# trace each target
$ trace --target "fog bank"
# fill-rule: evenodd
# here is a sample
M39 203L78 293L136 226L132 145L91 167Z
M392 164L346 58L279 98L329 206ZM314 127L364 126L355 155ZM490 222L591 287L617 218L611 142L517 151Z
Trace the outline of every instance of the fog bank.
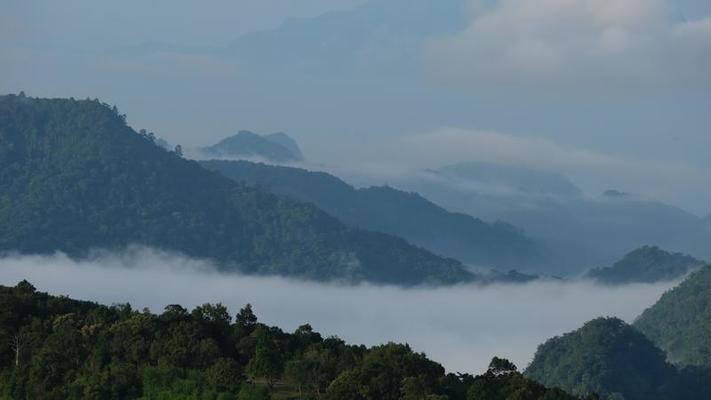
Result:
M168 304L180 304L189 308L208 302L225 304L233 315L246 303L251 303L261 321L291 331L303 323L309 323L325 336L336 335L351 343L373 345L390 341L405 342L444 365L450 371L480 373L494 355L510 358L522 369L529 363L538 345L549 338L577 328L590 319L600 316L616 316L630 322L642 311L653 304L673 283L653 285L630 285L616 288L604 287L586 282L539 282L522 285L496 285L485 287L467 285L445 288L425 288L407 289L362 285L350 287L302 282L278 278L260 278L215 272L209 263L149 249L134 248L122 254L98 253L88 261L76 262L60 254L52 256L6 256L0 260L0 285L13 285L25 278L42 291L108 304L129 302L136 308L147 307L158 314Z

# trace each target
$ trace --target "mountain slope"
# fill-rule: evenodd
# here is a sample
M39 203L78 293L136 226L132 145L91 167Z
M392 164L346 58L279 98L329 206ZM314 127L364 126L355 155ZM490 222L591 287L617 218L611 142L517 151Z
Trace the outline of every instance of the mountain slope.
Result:
M589 322L576 331L551 339L539 347L533 361L526 371L527 376L547 386L560 388L574 394L599 393L603 398L632 400L679 399L681 391L675 388L677 376L675 368L665 362L664 354L646 337L622 321L614 318L601 318Z
M708 266L693 274L679 286L666 293L662 297L655 305L648 309L635 321L634 326L642 332L666 352L670 362L681 365L702 366L711 367L711 266Z
M202 161L201 165L236 181L259 187L306 202L312 203L349 225L396 235L436 253L452 257L470 264L491 266L503 269L514 269L543 262L534 243L513 227L502 223L488 224L465 214L451 213L428 201L415 193L407 193L388 187L373 187L365 189L357 189L329 174L294 168L273 166L242 161Z
M317 208L236 183L156 146L148 136L140 135L126 125L124 116L97 101L80 101L60 99L35 99L12 95L0 97L0 251L19 251L25 253L47 253L59 250L80 257L93 248L121 249L132 243L180 251L192 257L214 259L222 268L254 273L275 274L322 280L339 279L405 284L462 282L474 279L457 261L436 256L392 236L349 228Z
M701 218L680 209L668 205L631 196L613 197L609 196L593 197L562 195L557 191L518 190L504 180L495 180L487 186L481 184L482 179L453 173L445 168L435 171L427 171L405 178L394 184L399 188L419 193L434 202L450 210L474 215L485 220L499 220L506 221L524 230L529 237L544 246L546 257L549 262L545 269L530 272L569 276L583 273L592 266L612 265L632 249L648 245L658 246L669 251L680 252L702 259L711 259L711 231ZM533 188L546 187L537 183Z
M653 246L645 246L630 253L611 267L594 269L589 272L587 276L602 283L611 284L646 283L652 283L662 281L668 281L682 277L691 271L702 267L705 263L692 257L679 253L670 253Z
M302 154L295 141L283 133L279 133L268 135L258 135L249 131L241 131L234 135L222 140L216 144L202 149L202 152L209 157L226 157L230 158L251 157L262 158L269 161L280 163L298 161L302 159Z

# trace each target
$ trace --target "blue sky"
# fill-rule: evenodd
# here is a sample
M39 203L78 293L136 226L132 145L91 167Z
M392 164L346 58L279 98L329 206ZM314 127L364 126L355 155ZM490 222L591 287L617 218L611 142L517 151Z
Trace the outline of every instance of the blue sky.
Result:
M711 22L711 2L698 0L375 0L361 9L366 0L219 0L201 3L184 0L101 2L87 0L49 1L0 0L0 58L4 61L0 92L25 91L32 96L97 97L119 106L134 127L149 129L173 142L191 146L207 144L242 129L289 132L301 142L311 161L327 164L341 163L353 168L402 170L438 166L496 153L496 162L556 170L571 176L590 194L613 187L670 202L702 215L711 212L711 158L707 157L711 142Z

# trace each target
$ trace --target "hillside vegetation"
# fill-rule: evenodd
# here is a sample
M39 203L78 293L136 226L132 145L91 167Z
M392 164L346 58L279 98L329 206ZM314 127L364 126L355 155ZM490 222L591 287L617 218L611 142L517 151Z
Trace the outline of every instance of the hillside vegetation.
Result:
M222 268L250 273L271 274L321 280L368 281L382 283L406 284L467 282L478 279L457 261L437 256L395 237L347 227L318 208L237 183L204 169L197 163L183 159L178 152L169 152L155 145L151 136L137 133L126 124L125 116L99 101L64 99L39 99L11 95L0 97L0 251L17 251L23 253L49 253L61 251L78 258L95 248L119 250L134 244L178 251L192 257L215 260Z
M703 266L703 262L690 256L679 253L671 253L654 246L645 246L629 253L621 260L610 267L595 269L588 272L587 276L602 283L608 284L653 283L663 281L669 281L680 278L692 271Z
M249 304L234 317L221 304L205 304L190 311L178 305L170 305L159 315L133 309L127 304L109 307L39 292L25 280L14 287L0 287L0 399L95 400L151 399L218 400L318 399L331 400L539 400L572 400L576 399L558 389L548 389L522 376L509 361L494 358L488 371L482 375L446 374L442 366L406 345L391 343L370 348L347 344L337 338L325 338L306 324L291 333L260 323Z
M469 264L495 267L502 270L514 269L543 263L543 259L535 244L516 228L504 223L489 224L465 214L448 212L415 193L408 193L387 186L357 189L336 177L323 172L313 172L297 168L274 166L243 161L224 161L213 160L200 162L204 166L236 181L255 187L260 187L302 201L314 204L346 224L398 236L438 254L454 258Z
M574 394L581 395L591 393L599 393L603 399L616 400L695 400L707 397L711 386L711 369L677 369L666 361L664 353L639 331L618 319L612 318L600 318L589 322L579 329L548 341L539 347L533 361L526 371L527 376L547 386L560 388Z
M667 353L668 358L672 363L685 366L698 366L711 367L711 266L708 266L693 274L679 286L664 294L656 304L647 310L635 321L634 326L642 332Z

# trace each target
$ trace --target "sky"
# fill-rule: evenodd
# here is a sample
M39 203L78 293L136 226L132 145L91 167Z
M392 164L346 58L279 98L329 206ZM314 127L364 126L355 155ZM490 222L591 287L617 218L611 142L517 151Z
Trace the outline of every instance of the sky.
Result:
M484 287L468 285L454 287L405 289L392 287L323 285L276 278L264 278L217 274L208 263L146 248L133 248L123 253L101 253L83 262L76 262L60 254L52 256L8 256L0 259L0 285L14 286L23 279L29 280L38 290L109 305L129 303L136 309L147 307L158 314L169 304L180 304L190 309L208 302L224 304L233 315L247 303L251 303L260 321L292 332L303 323L309 323L324 336L338 336L352 344L376 345L390 342L409 343L416 352L423 352L452 372L483 373L493 356L506 357L523 369L530 363L538 346L548 339L576 329L595 317L616 316L630 323L674 284L634 285L611 288L584 282L542 282L517 285L495 285Z
M84 0L0 0L0 93L25 91L32 96L95 98L117 105L136 129L145 128L175 143L190 147L210 144L243 128L265 133L285 131L299 140L310 162L374 171L386 166L394 170L428 168L489 157L488 161L551 170L569 175L588 195L613 188L668 202L703 216L711 212L711 133L711 3L705 0L301 0L128 1L113 3Z

